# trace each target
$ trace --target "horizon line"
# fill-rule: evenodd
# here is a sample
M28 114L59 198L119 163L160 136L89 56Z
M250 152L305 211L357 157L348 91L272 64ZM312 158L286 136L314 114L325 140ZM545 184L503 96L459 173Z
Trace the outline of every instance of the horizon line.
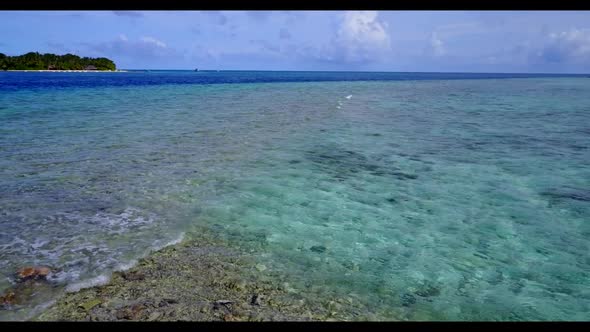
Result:
M477 71L470 72L466 71L379 71L357 70L277 70L255 69L199 69L198 72L254 72L252 71L261 72L321 72L364 73L423 73L446 74L525 74L548 75L590 75L590 72L582 73L583 72L578 73L556 72L552 73L548 72L499 72ZM119 70L124 70L133 71L137 70L146 71L196 71L193 69L163 69L141 68L120 68Z

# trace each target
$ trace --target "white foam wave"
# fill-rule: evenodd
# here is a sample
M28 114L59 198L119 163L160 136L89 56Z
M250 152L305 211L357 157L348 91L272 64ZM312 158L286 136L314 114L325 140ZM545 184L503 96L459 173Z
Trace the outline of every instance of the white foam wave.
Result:
M166 247L177 244L183 241L185 234L183 231L180 235L168 242L162 245L160 245L156 244L153 249L153 251L157 251Z
M35 306L31 311L26 317L27 321L33 318L55 304L57 302L55 299L51 299L53 300L50 300Z
M98 213L90 218L93 222L107 226L111 227L118 226L133 226L140 225L151 224L155 221L152 215L145 217L142 215L140 210L134 208L128 207L122 213L118 214Z
M125 263L121 263L117 265L114 269L114 271L125 271L130 269L137 264L137 260L132 260L132 261Z
M76 292L82 289L103 285L107 284L110 280L110 275L103 274L99 275L99 276L71 284L67 286L65 291L70 293L72 292ZM166 243L162 245L155 245L152 250L150 250L143 255L146 256L151 252L159 250L169 246L177 244L183 241L185 234L183 231L179 236ZM132 260L126 263L120 263L112 270L117 271L125 271L130 269L137 264L137 260Z
M71 284L66 287L66 292L76 292L82 289L91 287L104 285L108 283L110 279L110 277L106 275L103 274L96 277L79 282Z
M177 244L183 241L185 236L185 234L183 231L179 236L166 244L165 246L168 246Z

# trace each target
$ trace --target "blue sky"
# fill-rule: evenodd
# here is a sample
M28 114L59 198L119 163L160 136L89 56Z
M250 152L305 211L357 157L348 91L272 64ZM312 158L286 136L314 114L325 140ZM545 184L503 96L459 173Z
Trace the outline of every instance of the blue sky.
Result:
M1 11L0 16L0 52L13 56L33 51L63 54L68 52L84 56L103 56L113 59L120 69L193 69L318 70L415 71L590 73L590 11L139 11Z

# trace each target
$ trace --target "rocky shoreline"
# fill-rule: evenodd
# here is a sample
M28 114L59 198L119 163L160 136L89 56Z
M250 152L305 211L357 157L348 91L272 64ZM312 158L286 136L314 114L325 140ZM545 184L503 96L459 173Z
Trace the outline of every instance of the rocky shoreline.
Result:
M217 239L201 236L160 250L139 261L137 265L127 271L115 272L108 284L84 289L74 293L66 293L45 311L31 320L38 321L248 321L326 321L379 320L385 313L369 313L364 305L355 296L330 298L315 296L308 290L294 290L285 277L266 269L261 269L254 257L238 250Z

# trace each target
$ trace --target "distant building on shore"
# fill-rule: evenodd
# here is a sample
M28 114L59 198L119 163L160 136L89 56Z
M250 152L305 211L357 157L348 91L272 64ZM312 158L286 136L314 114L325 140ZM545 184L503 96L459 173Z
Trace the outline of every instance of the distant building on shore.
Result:
M84 70L97 70L97 68L93 65L88 65L90 66L86 66Z

